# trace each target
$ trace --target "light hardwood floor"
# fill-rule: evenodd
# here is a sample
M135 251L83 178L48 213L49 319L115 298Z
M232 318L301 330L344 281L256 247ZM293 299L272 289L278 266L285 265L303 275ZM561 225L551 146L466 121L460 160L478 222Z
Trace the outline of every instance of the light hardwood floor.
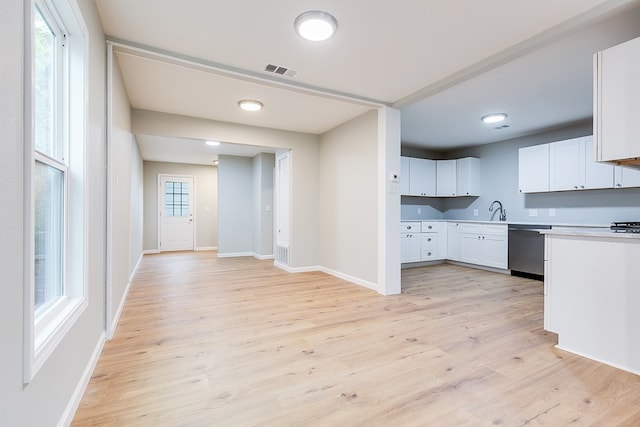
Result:
M554 348L556 336L543 331L543 298L541 282L446 264L402 271L403 295L386 297L322 273L290 274L273 267L272 261L238 258L217 259L215 252L187 252L145 256L133 283L114 339L107 343L72 425L77 426L414 426L562 426L567 425L640 426L640 377Z

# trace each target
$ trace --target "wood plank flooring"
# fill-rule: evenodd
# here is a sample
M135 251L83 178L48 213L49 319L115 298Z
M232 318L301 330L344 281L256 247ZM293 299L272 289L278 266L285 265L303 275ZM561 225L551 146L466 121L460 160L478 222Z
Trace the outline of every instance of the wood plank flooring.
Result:
M515 426L640 426L640 377L554 348L556 336L543 331L543 288L540 282L447 264L403 270L403 294L387 297L321 273L290 274L273 267L272 262L246 258L216 258L216 252L183 252L145 256L133 283L114 339L106 344L72 426Z

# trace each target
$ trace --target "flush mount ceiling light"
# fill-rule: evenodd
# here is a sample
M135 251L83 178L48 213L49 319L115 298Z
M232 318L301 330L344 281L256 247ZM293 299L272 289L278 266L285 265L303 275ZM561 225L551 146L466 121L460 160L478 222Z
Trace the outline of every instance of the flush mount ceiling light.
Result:
M238 102L238 106L242 109L246 111L258 111L262 109L263 108L263 104L259 101L255 100L245 99L246 100L241 100Z
M501 122L507 118L507 114L503 113L491 113L481 117L482 122L485 123L489 124Z
M219 146L220 144L220 142L216 141L209 141L211 140L205 142L205 144L209 146Z
M311 41L324 41L332 37L337 29L337 20L329 13L321 11L307 11L298 16L294 22L294 27L297 34L304 39Z

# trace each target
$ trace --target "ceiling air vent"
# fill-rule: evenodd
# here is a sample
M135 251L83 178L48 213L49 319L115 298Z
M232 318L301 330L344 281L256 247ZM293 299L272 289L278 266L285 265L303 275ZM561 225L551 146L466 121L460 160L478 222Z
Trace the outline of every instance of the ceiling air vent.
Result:
M272 64L267 64L264 69L264 71L275 74L287 77L294 78L300 72L297 70L293 69Z

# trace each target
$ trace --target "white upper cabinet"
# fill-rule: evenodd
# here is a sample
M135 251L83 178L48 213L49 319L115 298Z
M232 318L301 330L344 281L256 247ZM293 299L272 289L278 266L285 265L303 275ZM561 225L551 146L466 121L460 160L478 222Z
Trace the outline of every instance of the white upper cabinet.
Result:
M405 157L401 157L401 194L415 196L436 196L436 166L434 160L414 158Z
M640 170L623 166L615 166L615 188L640 187Z
M593 160L593 151L592 136L578 138L556 142L549 144L549 191L556 191L613 188L613 166L606 164L598 163Z
M436 181L437 185L436 191L436 195L440 197L455 197L457 194L457 185L456 181L457 175L457 163L455 159L453 160L437 160L436 165L437 177Z
M449 160L435 160L407 157L401 156L401 195L434 197L479 196L479 159L470 157L466 158Z
M596 154L596 161L619 161L640 166L640 127L637 122L640 115L640 37L597 53L594 57L594 123Z
M549 144L549 191L579 190L583 180L581 176L581 146L582 138L578 138Z
M544 144L535 146L519 148L519 193L545 192L549 192L549 144Z
M479 177L480 173L479 169L480 161L478 158L467 157L467 158L456 159L456 169L457 173L456 180L456 192L458 196L478 196L480 192L479 187Z
M582 154L584 161L580 164L584 165L584 185L585 189L595 189L612 188L614 183L613 181L614 175L614 167L609 164L596 162L594 159L593 150L594 146L593 141L593 136L588 136L583 138L582 139Z

